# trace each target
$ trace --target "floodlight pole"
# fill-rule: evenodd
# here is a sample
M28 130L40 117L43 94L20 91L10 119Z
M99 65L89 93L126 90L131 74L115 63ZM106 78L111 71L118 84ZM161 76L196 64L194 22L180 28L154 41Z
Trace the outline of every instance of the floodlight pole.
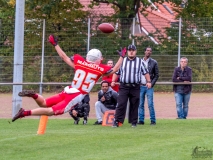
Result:
M23 81L23 59L24 41L24 18L25 4L25 0L16 0L16 4L15 21L15 31L14 50L14 59L13 78L13 83L22 83ZM18 94L21 90L22 92L22 85L13 85L13 97L12 101L13 105L12 112L12 116L14 116L22 106L22 98L18 96Z

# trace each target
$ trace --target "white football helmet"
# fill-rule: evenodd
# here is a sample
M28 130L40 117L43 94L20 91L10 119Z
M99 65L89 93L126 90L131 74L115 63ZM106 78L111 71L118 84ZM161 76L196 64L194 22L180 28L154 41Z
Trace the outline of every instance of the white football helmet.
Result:
M102 52L101 54L100 50L96 49L92 49L87 53L86 60L91 63L100 64L103 59L102 56Z

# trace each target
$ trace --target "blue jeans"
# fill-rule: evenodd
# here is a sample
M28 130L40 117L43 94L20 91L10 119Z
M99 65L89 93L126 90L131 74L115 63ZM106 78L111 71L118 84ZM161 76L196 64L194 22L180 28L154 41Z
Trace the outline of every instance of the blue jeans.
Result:
M187 94L175 93L176 107L178 118L183 119L185 119L187 117L188 113L188 105L190 98L191 92Z
M138 110L139 114L139 121L144 122L145 108L144 110L145 95L147 95L148 106L150 115L150 120L154 122L156 122L155 114L154 105L153 99L154 95L154 90L153 88L149 88L149 89L145 86L141 86L140 89L140 97L139 112Z

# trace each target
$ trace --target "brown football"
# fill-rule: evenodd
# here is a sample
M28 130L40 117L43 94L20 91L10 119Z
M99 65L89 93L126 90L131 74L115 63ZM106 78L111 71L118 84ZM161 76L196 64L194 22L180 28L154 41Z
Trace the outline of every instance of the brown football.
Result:
M114 27L109 23L102 23L98 26L99 30L100 30L104 33L112 33L114 31Z

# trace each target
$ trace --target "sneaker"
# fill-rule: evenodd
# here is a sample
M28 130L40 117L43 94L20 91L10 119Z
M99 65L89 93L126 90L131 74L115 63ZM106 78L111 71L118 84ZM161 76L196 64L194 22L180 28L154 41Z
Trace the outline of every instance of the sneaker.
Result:
M132 123L131 127L133 128L137 127L137 124L136 123Z
M96 121L93 125L102 125L102 121L100 122Z
M83 120L83 125L86 125L87 124L87 120Z
M122 125L120 122L114 120L112 127L114 128L118 127Z
M80 120L75 120L74 123L76 125L78 125L79 121Z
M23 112L26 111L22 108L21 107L17 114L13 117L12 122L13 122L18 119L24 117L24 116Z
M22 97L31 97L37 93L33 90L23 90L23 91L18 93L19 96Z
M80 118L78 116L77 119L74 119L74 124L76 124L77 125L80 120Z
M151 121L150 125L156 125L156 122L152 121Z
M121 127L122 125L122 123L120 122L118 122L118 126Z
M142 121L140 121L136 124L140 125L144 125L144 122Z

